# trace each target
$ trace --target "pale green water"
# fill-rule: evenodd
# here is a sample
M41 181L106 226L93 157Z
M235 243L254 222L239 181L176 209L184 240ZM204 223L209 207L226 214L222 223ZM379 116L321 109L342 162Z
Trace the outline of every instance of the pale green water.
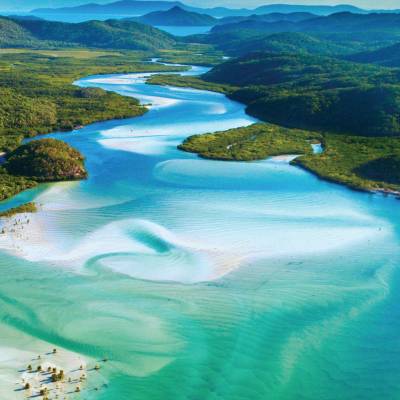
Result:
M85 182L49 185L20 195L10 203L33 199L42 204L42 211L32 218L32 222L20 236L0 238L1 253L0 310L2 342L23 349L29 336L55 346L98 359L107 355L111 360L101 371L108 384L99 391L88 390L70 398L97 399L232 400L241 399L400 399L399 258L399 202L394 199L358 193L322 181L284 162L225 163L201 160L176 150L175 146L187 135L249 124L254 121L244 114L243 107L218 94L145 85L137 75L92 77L78 83L84 86L98 86L160 104L142 118L96 124L73 134L56 134L86 154L90 178ZM23 398L23 393L10 391L9 399ZM0 374L8 361L0 356Z

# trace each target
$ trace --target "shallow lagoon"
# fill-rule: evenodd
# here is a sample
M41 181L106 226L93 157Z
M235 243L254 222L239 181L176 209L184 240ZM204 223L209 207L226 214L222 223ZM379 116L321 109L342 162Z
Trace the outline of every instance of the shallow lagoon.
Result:
M146 74L89 77L77 83L82 86L95 86L132 96L154 105L143 118L94 124L74 133L52 135L74 145L86 155L90 178L83 182L52 184L21 194L4 206L33 199L42 207L22 233L1 237L0 330L2 353L0 368L2 398L23 398L23 393L13 390L13 370L20 368L15 351L34 352L40 347L54 346L94 360L107 356L110 360L100 373L105 383L97 392L89 380L84 396L71 394L70 398L105 399L325 399L397 399L400 387L399 298L399 202L392 198L358 193L320 180L280 158L253 163L231 163L203 160L175 149L187 135L246 125L255 121L244 113L244 107L219 94L195 90L145 85ZM200 67L188 73L205 72Z

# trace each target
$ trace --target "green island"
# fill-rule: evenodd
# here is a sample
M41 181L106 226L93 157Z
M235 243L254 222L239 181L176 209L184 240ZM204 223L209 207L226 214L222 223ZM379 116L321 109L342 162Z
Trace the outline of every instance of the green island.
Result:
M84 158L78 151L62 141L54 139L43 139L29 142L18 147L13 151L8 154L5 162L2 166L0 172L1 185L0 188L0 199L3 200L23 190L34 187L40 182L45 182L86 179L87 174L84 164Z
M46 138L29 142L20 146L8 155L4 167L10 174L28 177L38 181L53 181L83 179L87 177L87 173L84 167L84 157L75 149L66 143L62 141L50 138Z
M198 153L201 157L205 158L222 160L241 161L261 160L271 156L286 154L312 154L312 150L311 143L320 143L322 139L322 135L312 132L294 129L289 129L275 125L258 123L247 127L233 129L226 131L200 135L189 136L178 148L185 151Z

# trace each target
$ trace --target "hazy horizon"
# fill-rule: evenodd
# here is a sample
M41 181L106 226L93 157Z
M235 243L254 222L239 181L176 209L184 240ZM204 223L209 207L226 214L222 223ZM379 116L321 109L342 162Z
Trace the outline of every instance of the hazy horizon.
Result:
M209 7L223 6L233 8L254 8L262 5L275 4L313 5L329 5L348 4L368 9L400 8L399 0L381 0L378 6L376 0L345 0L341 1L323 0L271 0L221 0L181 0L182 2L193 6L206 8ZM53 7L76 6L81 4L94 3L104 4L113 2L117 0L12 0L0 0L0 10L6 10L25 11L40 7ZM171 0L161 0L164 1L173 1ZM151 2L156 0L147 0Z
M283 4L306 5L333 5L348 4L363 8L372 9L395 8L395 9L400 8L399 0L381 0L378 6L376 0L354 0L342 1L320 0L303 0L299 1L295 0L281 1L246 0L247 1L239 0L221 0L217 1L213 0L188 0L182 2L200 7L205 7L224 6L236 8L251 8L269 4Z

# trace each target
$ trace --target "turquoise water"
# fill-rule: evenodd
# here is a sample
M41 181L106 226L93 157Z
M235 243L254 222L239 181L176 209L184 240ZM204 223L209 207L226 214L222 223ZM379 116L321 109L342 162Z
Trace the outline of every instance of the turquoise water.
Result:
M162 399L166 400L364 399L400 399L400 344L399 203L396 199L354 192L320 180L280 158L252 163L231 163L203 160L175 149L187 135L247 125L255 121L244 113L244 107L218 94L194 90L144 85L146 73L116 76L95 76L79 81L78 85L101 87L154 104L150 111L140 118L94 124L74 133L51 135L72 144L86 155L89 179L82 182L51 184L23 193L1 207L33 199L40 204L40 210L22 232L1 236L0 325L0 380L12 359L1 355L14 349L35 351L32 346L56 347L95 359L107 356L110 360L101 371L105 384L96 392L89 381L87 390L70 398L121 400ZM11 391L1 398L24 398L22 393ZM197 67L189 73L205 72Z

